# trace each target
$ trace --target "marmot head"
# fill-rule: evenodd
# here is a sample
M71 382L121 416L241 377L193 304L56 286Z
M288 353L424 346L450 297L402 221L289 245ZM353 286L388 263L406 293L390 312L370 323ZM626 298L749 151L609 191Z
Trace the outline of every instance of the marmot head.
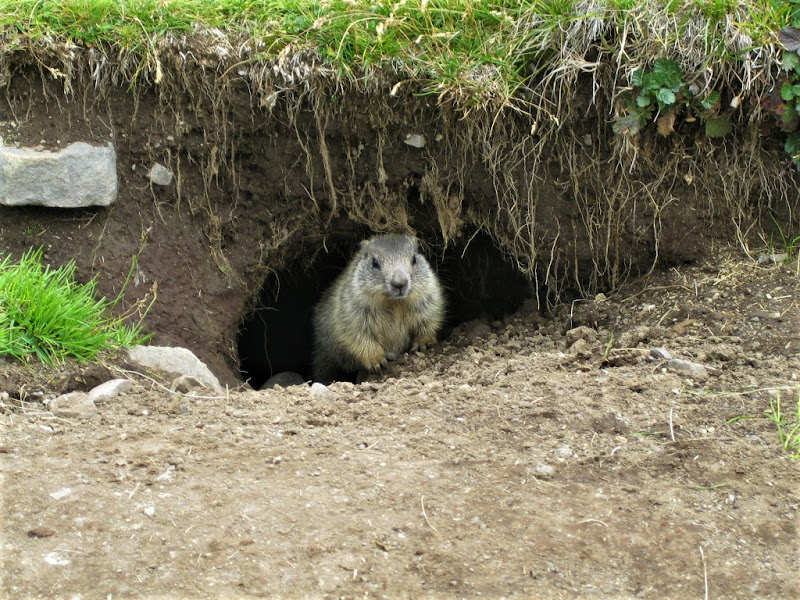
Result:
M360 246L360 272L372 292L391 299L406 299L413 291L415 282L429 269L427 263L418 250L418 241L413 237L397 234L390 234L376 236L362 242Z

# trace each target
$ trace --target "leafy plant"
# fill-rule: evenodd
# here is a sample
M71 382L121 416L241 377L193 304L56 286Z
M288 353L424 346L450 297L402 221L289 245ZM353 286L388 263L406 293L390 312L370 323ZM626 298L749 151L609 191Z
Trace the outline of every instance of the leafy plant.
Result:
M765 412L768 419L775 424L781 446L788 451L792 453L792 459L796 460L800 458L800 388L797 389L797 407L792 419L782 412L781 403L781 389L777 390L774 400L770 398L770 403L769 410Z
M118 301L122 293L110 304L105 298L95 299L96 277L84 285L74 281L75 261L56 269L42 265L42 248L25 252L18 263L13 263L8 255L0 263L0 355L9 355L21 360L29 360L33 355L48 364L72 357L82 360L90 360L104 349L134 345L146 340L141 330L141 318L138 325L131 327L123 324L124 317L114 318L108 316L109 308Z
M692 94L680 65L676 61L669 59L659 59L654 62L652 70L637 69L631 76L631 83L634 87L633 91L626 99L627 114L614 123L613 130L618 134L636 135L648 121L655 119L659 135L668 136L673 132L678 112L682 109L688 109L686 121L692 122L700 118L705 121L705 132L710 137L721 137L728 134L732 128L729 115L719 113L720 101L720 93L715 91L703 96L697 96Z
M784 49L781 59L782 74L780 84L773 93L767 95L762 101L762 107L768 112L775 116L778 130L787 133L784 148L794 164L800 168L800 29L790 26L782 29L779 33L779 39L783 45ZM772 128L768 126L763 128L763 133L769 134ZM800 0L797 1L798 7L800 7Z

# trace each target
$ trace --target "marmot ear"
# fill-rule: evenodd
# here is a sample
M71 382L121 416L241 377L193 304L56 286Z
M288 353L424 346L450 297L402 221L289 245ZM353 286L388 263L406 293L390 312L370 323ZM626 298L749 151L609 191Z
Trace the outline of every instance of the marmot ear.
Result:
M370 240L368 239L364 239L366 240L362 240L359 244L359 251L364 252L365 254L367 253L367 249L369 245Z

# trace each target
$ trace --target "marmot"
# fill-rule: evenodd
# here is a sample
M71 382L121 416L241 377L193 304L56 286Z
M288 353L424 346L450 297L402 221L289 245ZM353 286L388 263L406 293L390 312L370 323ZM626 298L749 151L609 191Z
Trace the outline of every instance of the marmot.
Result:
M407 235L385 234L361 242L359 251L324 294L314 310L314 334L313 375L315 381L329 383L338 377L364 369L376 371L405 351L421 350L436 342L436 335L443 322L445 307L442 286L426 259L419 253L418 240Z

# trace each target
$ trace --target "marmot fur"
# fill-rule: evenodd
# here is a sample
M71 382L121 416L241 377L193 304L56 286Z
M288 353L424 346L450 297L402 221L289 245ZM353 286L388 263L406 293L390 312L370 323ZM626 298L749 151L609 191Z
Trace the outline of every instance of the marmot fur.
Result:
M419 252L417 239L406 235L379 235L361 242L359 251L324 294L314 310L314 333L313 376L316 381L328 383L341 376L355 373L360 370L376 371L405 351L417 351L435 343L437 333L444 319L444 300L442 286L429 264Z

